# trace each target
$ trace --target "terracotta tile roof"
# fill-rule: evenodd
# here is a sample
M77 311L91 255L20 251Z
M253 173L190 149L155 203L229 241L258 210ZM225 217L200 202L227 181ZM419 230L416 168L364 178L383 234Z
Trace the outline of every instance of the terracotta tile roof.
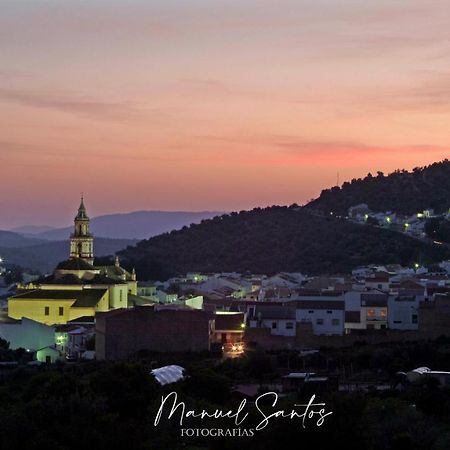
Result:
M72 290L60 289L62 290L55 290L39 289L25 292L9 298L15 300L46 300L50 301L59 300L73 300L76 302L71 306L76 307L94 307L106 293L108 289L94 289Z
M297 300L295 302L298 309L318 309L325 310L323 309L330 310L344 310L345 306L344 301L340 301L318 300Z
M88 262L81 258L72 258L58 264L58 265L55 270L97 270L99 269L90 264Z
M277 306L257 305L255 312L255 317L259 318L259 315L263 319L272 319L285 320L283 319L291 320L291 319L295 320L296 316L296 311L295 306L287 306L281 305Z
M361 295L361 306L380 307L387 306L388 295L386 294L379 293L375 294L367 294L367 293Z

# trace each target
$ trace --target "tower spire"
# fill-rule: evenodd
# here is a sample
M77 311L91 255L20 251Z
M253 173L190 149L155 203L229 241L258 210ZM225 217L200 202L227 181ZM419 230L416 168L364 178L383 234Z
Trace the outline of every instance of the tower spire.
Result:
M80 204L79 206L77 215L75 219L85 219L89 220L88 215L87 217L86 209L84 203L84 196L82 192L81 195Z
M84 202L84 197L82 192L80 203L77 214L74 220L74 231L71 236L70 257L73 258L81 258L92 264L94 259L93 252L93 237L89 230L89 226L90 220L87 214Z

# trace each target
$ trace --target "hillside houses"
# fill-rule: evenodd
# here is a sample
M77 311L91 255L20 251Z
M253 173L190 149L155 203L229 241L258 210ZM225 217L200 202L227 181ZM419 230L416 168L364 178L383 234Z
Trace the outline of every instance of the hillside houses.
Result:
M92 302L95 312L78 313L58 322L54 320L49 324L60 323L55 332L64 334L64 343L57 341L52 347L62 355L82 354L86 351L85 344L94 332L101 333L97 348L100 358L115 359L127 358L136 350L169 351L173 348L188 350L243 347L242 342L270 349L294 349L315 348L321 346L350 345L361 340L375 342L436 337L450 331L450 278L448 272L432 273L423 268L407 268L396 265L357 267L352 273L312 277L297 273L282 273L271 275L227 273L192 273L162 282L137 282L135 293L129 292L126 307L107 308L107 285ZM87 308L80 294L67 285L65 289L52 292L52 279L47 279L48 289L29 290L10 299L10 308L18 298L23 303L26 296L35 304L37 294L44 295L46 300L50 293L59 301L76 302L70 306L74 312L79 305ZM130 334L134 332L132 342L128 339L125 347L117 352L111 341L120 341ZM199 339L194 342L185 338L191 331ZM142 320L142 327L134 329L133 320ZM189 318L202 319L189 326ZM82 292L91 294L98 293L94 288ZM175 338L182 325L184 331ZM103 301L106 307L95 306ZM99 325L97 316L103 318Z
M440 214L435 214L434 209L427 209L411 215L404 215L398 214L392 211L380 212L374 212L370 210L367 204L359 204L349 208L346 218L351 221L362 224L368 224L391 229L391 230L403 233L418 239L426 239L427 235L425 231L425 225L428 219L434 218L446 220L450 220L450 211L446 211Z
M281 274L270 277L258 276L258 283L255 283L256 276L244 275L240 277L236 274L230 279L228 275L215 274L208 276L208 280L197 283L196 292L201 292L204 298L203 308L215 311L239 312L244 314L246 319L246 335L271 337L280 342L285 338L291 347L302 340L302 335L307 336L310 343L311 336L339 337L365 333L385 333L390 330L394 332L420 332L420 323L421 303L426 302L433 305L435 297L450 294L450 280L447 274L433 274L399 266L374 266L356 269L351 275L342 275L330 277L311 277L285 274ZM427 314L427 333L432 332L432 328L429 324L431 315Z

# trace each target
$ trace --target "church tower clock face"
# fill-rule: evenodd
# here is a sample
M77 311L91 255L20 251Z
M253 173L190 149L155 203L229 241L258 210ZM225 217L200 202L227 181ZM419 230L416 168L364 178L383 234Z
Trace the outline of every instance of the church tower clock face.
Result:
M90 220L87 214L83 196L81 200L77 215L74 220L74 231L71 235L70 258L80 258L85 260L92 265L94 260L93 249L93 236L90 232L89 228Z

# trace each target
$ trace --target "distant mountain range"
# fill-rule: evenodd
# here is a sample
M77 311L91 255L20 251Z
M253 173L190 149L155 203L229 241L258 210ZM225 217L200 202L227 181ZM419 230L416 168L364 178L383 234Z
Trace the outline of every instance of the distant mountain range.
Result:
M6 231L0 230L0 248L19 248L28 247L47 242L45 239L41 239L34 237L26 237L21 234L15 233L16 232Z
M92 218L90 226L92 233L97 237L101 237L113 239L143 239L174 230L222 214L221 212L208 211L198 212L189 212L141 211L137 211L128 213L120 213L100 216ZM12 231L37 238L49 240L60 240L67 239L72 231L73 225L62 228L41 227L25 226L16 228Z
M14 228L8 231L24 235L33 235L55 229L54 227L48 226L42 225L44 226L34 225L24 225L26 226L22 226Z
M193 223L198 223L205 219L213 217L222 213L212 212L172 212L150 211L140 211L130 213L114 214L95 217L91 220L91 230L95 237L94 251L96 256L110 255L130 245L134 245L138 239L149 237L184 227ZM31 226L16 227L14 231L0 231L0 257L4 258L6 262L42 272L52 271L60 260L67 259L69 250L69 237L74 227L54 228L47 226Z
M15 233L0 231L0 256L4 259L5 263L18 265L22 267L44 273L52 271L59 262L68 258L69 254L69 240L61 241L51 241L39 239L29 238L23 236ZM106 255L110 255L131 245L135 245L137 241L129 239L118 239L96 238L94 244L95 254L99 256Z

